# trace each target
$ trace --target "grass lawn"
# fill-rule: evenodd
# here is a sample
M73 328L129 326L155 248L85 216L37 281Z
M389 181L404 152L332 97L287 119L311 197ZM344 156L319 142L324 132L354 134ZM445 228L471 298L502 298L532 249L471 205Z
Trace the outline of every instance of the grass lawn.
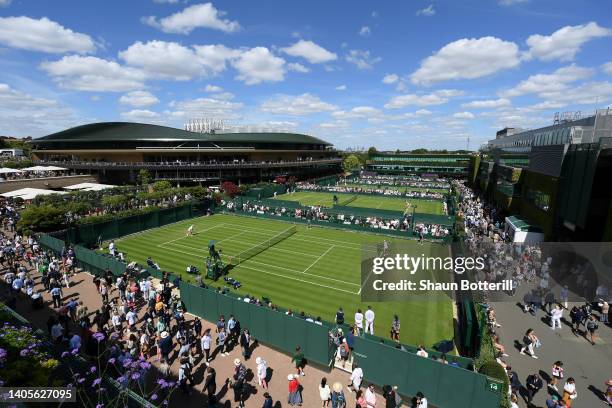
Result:
M376 195L355 195L357 198L346 205L352 207L357 207L377 209L399 211L403 212L406 208L406 202L417 206L416 212L440 215L444 213L442 201L410 198L406 198L388 197ZM319 205L325 207L332 207L334 193L322 192L300 191L301 192L290 193L279 195L275 199L282 200L297 201L306 206ZM339 205L343 205L343 201L348 200L353 196L349 194L337 194L339 201Z
M274 303L297 312L303 311L315 317L320 316L323 320L332 321L339 306L344 308L348 322L352 322L354 313L358 307L365 311L367 305L360 302L360 264L363 245L380 243L384 239L380 235L345 231L318 227L309 228L298 224L297 233L238 265L229 274L243 284L238 293L261 297L267 297ZM150 230L115 241L117 248L125 254L126 258L144 264L147 257L152 256L162 269L183 275L184 279L193 281L193 276L185 273L186 267L191 264L198 266L203 272L209 239L214 239L226 259L258 244L289 228L291 224L283 221L267 220L243 216L219 214L207 217L196 218L156 229ZM414 301L371 303L376 314L375 333L387 338L393 315L398 314L402 324L401 341L410 344L422 344L429 346L440 340L453 338L452 302ZM415 241L385 237L390 241L401 241L414 248L415 253L436 256L448 256L448 245L433 243L420 245ZM195 235L190 237L185 236L186 229L192 223L195 227Z

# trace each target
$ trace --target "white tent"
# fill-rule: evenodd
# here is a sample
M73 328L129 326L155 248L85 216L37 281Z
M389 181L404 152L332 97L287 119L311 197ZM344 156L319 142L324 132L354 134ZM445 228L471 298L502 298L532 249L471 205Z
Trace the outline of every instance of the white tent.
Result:
M21 189L1 194L1 196L9 198L10 197L16 198L17 197L21 198L24 200L31 200L35 198L35 197L39 195L62 194L66 194L66 192L57 191L41 189L33 188L23 188Z
M84 182L86 183L81 183L69 186L63 187L65 188L63 189L77 191L75 190L84 191L98 191L112 188L116 187L115 185L111 185L94 183Z
M67 170L69 169L55 166L34 166L32 167L25 168L22 170L27 171L60 171Z
M23 171L16 169L8 168L2 167L4 168L0 168L0 174L7 174L18 173L22 173Z

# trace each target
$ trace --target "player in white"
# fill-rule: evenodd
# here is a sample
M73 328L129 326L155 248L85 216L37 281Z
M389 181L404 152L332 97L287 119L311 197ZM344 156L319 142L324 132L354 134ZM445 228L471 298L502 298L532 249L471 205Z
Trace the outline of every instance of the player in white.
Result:
M190 226L187 230L186 236L192 236L193 234L194 225L190 225Z
M368 308L366 312L365 313L365 317L366 325L365 332L368 333L368 332L372 335L374 335L374 324L375 314L373 310L372 310L370 306L368 306Z
M111 241L108 248L110 254L114 257L115 255L115 245L114 241Z
M355 326L358 330L360 336L363 332L363 322L364 316L360 308L358 310L355 314L354 318L355 324Z
M388 256L389 252L389 242L385 239L383 242L383 256Z

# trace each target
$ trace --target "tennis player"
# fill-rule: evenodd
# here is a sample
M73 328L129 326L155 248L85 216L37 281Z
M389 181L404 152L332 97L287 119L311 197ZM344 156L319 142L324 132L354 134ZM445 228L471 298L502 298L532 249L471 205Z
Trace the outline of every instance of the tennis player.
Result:
M194 225L190 225L188 229L187 230L186 236L193 236L193 233Z

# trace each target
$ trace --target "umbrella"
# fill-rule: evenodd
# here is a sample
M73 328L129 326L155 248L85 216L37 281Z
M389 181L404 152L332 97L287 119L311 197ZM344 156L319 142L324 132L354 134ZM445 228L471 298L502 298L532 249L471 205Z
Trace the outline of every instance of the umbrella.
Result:
M4 168L0 168L0 174L7 174L18 173L22 173L22 171L21 170L9 168L3 167Z

